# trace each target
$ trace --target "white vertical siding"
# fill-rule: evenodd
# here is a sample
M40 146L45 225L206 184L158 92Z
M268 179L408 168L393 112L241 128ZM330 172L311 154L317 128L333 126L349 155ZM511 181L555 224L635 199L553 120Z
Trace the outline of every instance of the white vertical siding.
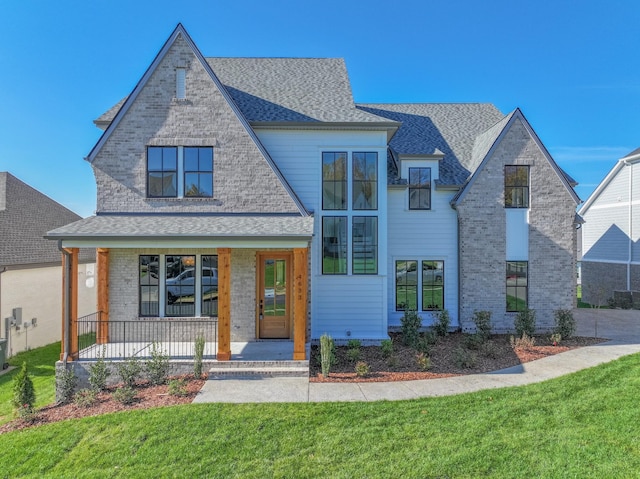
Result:
M257 135L288 182L308 210L313 211L315 220L315 234L312 241L311 260L311 338L316 339L325 332L337 339L357 338L379 340L387 337L387 234L386 145L386 132L313 131L301 130L282 131L272 130L256 130ZM349 216L349 225L352 216L373 215L378 217L378 275L321 275L322 236L322 184L321 155L322 151L378 151L378 211L331 211L332 216ZM349 243L349 256L352 247Z
M388 196L388 236L389 258L388 265L389 277L387 293L390 325L399 325L403 313L395 310L395 260L444 260L444 302L452 320L452 326L458 327L458 248L456 212L451 208L450 203L454 193L449 191L436 191L432 182L438 178L438 161L403 161L401 176L407 179L408 167L423 166L432 168L431 210L408 210L408 189L390 189ZM432 324L434 313L419 311L425 325Z

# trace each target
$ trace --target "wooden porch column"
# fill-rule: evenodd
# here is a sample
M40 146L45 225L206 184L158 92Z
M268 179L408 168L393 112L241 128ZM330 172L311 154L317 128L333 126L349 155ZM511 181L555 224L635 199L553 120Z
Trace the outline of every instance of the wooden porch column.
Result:
M231 248L218 248L218 317L217 360L222 361L227 361L231 359L230 333L231 329L230 325L231 301Z
M294 259L293 264L294 274L294 306L293 310L294 314L294 347L293 360L306 360L306 350L307 312L308 271L308 248L294 248Z
M65 248L65 251L71 255L69 256L62 254L63 277L62 284L63 289L62 320L62 342L61 361L64 357L64 338L66 326L65 307L65 292L69 294L70 335L69 338L69 360L77 359L78 355L78 327L77 323L78 315L77 316L78 307L78 248ZM67 277L67 261L69 261L70 271L69 277Z
M97 248L97 307L99 324L98 325L96 339L97 344L106 344L108 340L109 312L109 249L101 248Z

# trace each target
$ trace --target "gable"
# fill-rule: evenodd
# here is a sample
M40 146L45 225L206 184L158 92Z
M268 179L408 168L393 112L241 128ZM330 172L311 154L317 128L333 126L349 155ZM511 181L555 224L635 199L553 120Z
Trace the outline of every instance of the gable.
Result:
M499 132L494 126L485 138L480 137L479 141L482 145L477 144L477 152L485 150L491 139L495 139L472 175L461 190L452 201L454 207L462 203L465 197L478 181L482 177L488 175L502 177L504 165L528 165L537 167L537 174L543 172L540 180L550 186L564 189L575 205L579 204L580 200L573 189L567 177L557 165L541 142L520 110L518 108L508 116L506 123L502 121L495 126L505 125ZM487 198L489 202L500 197L498 201L502 203L503 188L495 189L495 181L492 181L492 189L483 192L492 196ZM481 185L478 190L483 190ZM488 167L490 171L485 171Z
M154 212L161 213L264 213L307 214L303 207L253 132L233 101L181 26L179 25L134 90L128 97L103 135L87 158L93 165L98 191L98 213ZM177 147L200 146L213 148L213 198L147 198L147 163L146 152L148 146L173 146ZM177 67L186 70L186 98L182 100L175 99Z

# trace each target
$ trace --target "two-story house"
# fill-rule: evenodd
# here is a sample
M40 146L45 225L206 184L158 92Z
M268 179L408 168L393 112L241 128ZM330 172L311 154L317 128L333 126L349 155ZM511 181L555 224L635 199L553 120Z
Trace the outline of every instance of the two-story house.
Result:
M537 310L540 329L552 327L552 310L575 305L575 207L579 201L566 174L559 169L519 109L505 116L490 104L355 104L343 59L276 58L204 58L183 27L178 25L131 93L95 122L105 131L87 158L95 173L97 188L97 215L50 232L48 237L62 240L71 261L77 247L98 248L98 309L111 321L179 320L214 316L218 319L217 359L230 359L230 341L293 339L295 359L305 358L305 344L326 332L337 339L384 340L407 308L419 311L428 326L437 312L446 309L451 315L453 328L471 329L473 310L491 310L496 331L511 330L516 312L528 307Z

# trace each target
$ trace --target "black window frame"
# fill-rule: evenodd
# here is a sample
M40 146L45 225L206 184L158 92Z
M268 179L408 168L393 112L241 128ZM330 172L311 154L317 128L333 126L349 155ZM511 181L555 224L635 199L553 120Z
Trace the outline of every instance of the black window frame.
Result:
M159 317L160 295L160 288L159 267L160 255L146 254L148 255L139 255L138 266L138 297L139 313L140 317ZM144 303L150 305L149 309L151 311L144 313L143 302L144 297L149 298L154 286L156 291L156 301L145 301ZM150 282L144 283L143 278L151 279L153 276L152 266L155 262L155 274L157 281L155 285ZM155 302L155 308L151 307ZM146 293L143 292L146 287ZM141 274L146 271L145 275Z
M421 260L421 311L443 311L445 308L445 285L444 278L445 264L444 260ZM432 293L429 298L431 301L430 305L427 302L426 295L425 266L429 263L438 263L440 267L435 269L429 268L428 270L434 271L433 276L434 276L432 284L440 285L442 306L440 309L434 301L435 295ZM440 275L437 274L439 270ZM432 291L436 291L433 288Z
M322 275L348 275L348 251L349 247L348 242L348 216L323 216L322 219ZM334 229L339 227L338 222L343 222L343 228L344 246L339 240L339 236L329 236L325 235L326 229L330 227L329 222L333 222ZM327 269L325 259L333 260L334 264L340 265L340 261L343 261L344 267L344 271L334 268L332 272ZM335 241L327 241L332 238L335 238Z
M379 243L378 220L378 216L352 216L352 222L351 229L352 233L351 244L351 271L352 275L378 275L378 247ZM359 228L356 227L356 221L364 221L363 233L356 236L356 232ZM369 237L373 238L370 244L366 241L359 242L356 246L356 241L358 237L366 238ZM374 270L370 270L366 267L368 259L373 259L374 263ZM356 263L356 255L363 255L363 258L357 258L360 260L365 260L361 263ZM365 266L363 270L360 269L356 270L356 264L364 264ZM373 235L368 235L367 231L373 231ZM366 258L370 253L373 258ZM370 222L375 222L375 225L369 225ZM370 252L366 251L370 247ZM363 250L359 251L362 246Z
M530 202L530 167L527 165L505 165L504 170L504 208L523 209L529 208Z
M147 197L152 198L174 198L178 197L178 169L178 147L172 146L147 146L147 154L146 161L147 169L146 173L147 185ZM165 175L173 174L173 187L175 191L175 194L164 194L164 184L163 187L163 194L157 195L152 194L151 184L152 184L151 176L153 173L157 174L159 173L163 179L162 183L164 183ZM160 150L161 159L160 160L161 164L160 168L151 167L150 162L151 158L150 151ZM175 159L175 169L165 168L165 153L170 151L173 151Z
M328 151L322 153L322 209L328 211L342 211L348 209L348 183L347 179L348 173L348 153L345 151ZM342 194L341 205L334 206L329 204L328 198L325 198L325 192L330 184L331 186L330 190L335 194L337 184L342 184ZM335 163L342 154L344 161L343 166L342 179L339 178L338 172L335 167ZM334 165L333 170L324 169L328 161Z
M378 209L378 152L354 151L351 155L352 169L351 167L352 176L351 180L352 186L352 210L357 211L373 211ZM362 191L366 193L368 189L370 197L367 201L370 206L360 207L356 207L357 196L357 192ZM363 164L362 170L356 168L356 162ZM373 164L373 172L370 167ZM373 173L373 178L370 177L371 173Z
M417 311L418 305L419 284L418 275L418 260L395 260L395 273L396 277L395 282L395 311ZM407 299L409 295L408 292L410 288L414 288L415 304L409 306ZM408 284L409 274L411 271L415 272L415 284ZM404 307L401 306L400 299L402 295L405 298ZM410 269L410 264L413 264L413 269ZM401 296L400 291L404 291ZM400 282L401 278L405 280Z
M218 291L219 286L218 279L218 255L203 255L200 256L201 260L200 275L200 280L199 284L201 300L201 317L218 317ZM209 291L205 291L205 273L206 267L216 271L215 279L215 285L207 285L212 287L211 293L215 293L215 299L210 299L213 311L216 314L207 314L206 301L207 300L205 296ZM212 275L208 277L214 277Z
M410 167L408 172L409 178L408 190L409 200L409 210L431 210L432 203L431 198L431 184L432 178L431 171L431 167ZM429 180L425 182L419 181L422 177L421 171L428 171ZM422 197L426 194L428 201L428 206L424 207L420 206ZM412 200L415 193L417 193L418 201L418 206L412 206ZM412 181L415 177L416 174L419 180L417 182Z
M165 268L165 273L163 281L163 285L165 292L164 305L165 317L195 317L196 277L196 254L168 254L164 256ZM192 307L193 309L190 313L187 308L183 307L178 308L174 305L179 301L181 306L183 303L181 298L189 296L186 294L182 294L185 287L188 291L188 286L178 285L167 285L168 280L174 279L190 269L193 269L192 276L194 278L193 285L193 298ZM193 266L186 266L184 258L192 258L192 262ZM179 292L178 296L169 292L170 287ZM170 314L169 310L180 312L177 314ZM173 297L177 299L172 302L169 301ZM175 260L169 265L170 258ZM173 276L169 277L170 268Z
M213 147L204 146L190 147L185 146L183 149L183 196L186 198L213 198L214 160L214 154ZM202 184L199 178L210 175L210 181L208 181L211 193L209 194L188 194L187 187L187 175L197 175L198 179L198 184L199 192ZM187 151L192 151L197 149L198 155L198 167L196 170L192 169L187 169ZM210 152L211 163L210 167L203 168L202 163L208 159L201 159L201 153L206 152Z
M505 289L505 306L506 312L511 312L516 313L528 310L528 289L529 261L507 261L506 264ZM522 295L518 293L522 291L524 290L524 305L518 310L518 299L522 299ZM511 309L509 298L510 296L516 298L513 302L515 305L515 309ZM515 288L515 296L509 294L510 289ZM522 271L520 270L524 265L524 275L521 275ZM514 268L510 269L510 265L519 265Z

